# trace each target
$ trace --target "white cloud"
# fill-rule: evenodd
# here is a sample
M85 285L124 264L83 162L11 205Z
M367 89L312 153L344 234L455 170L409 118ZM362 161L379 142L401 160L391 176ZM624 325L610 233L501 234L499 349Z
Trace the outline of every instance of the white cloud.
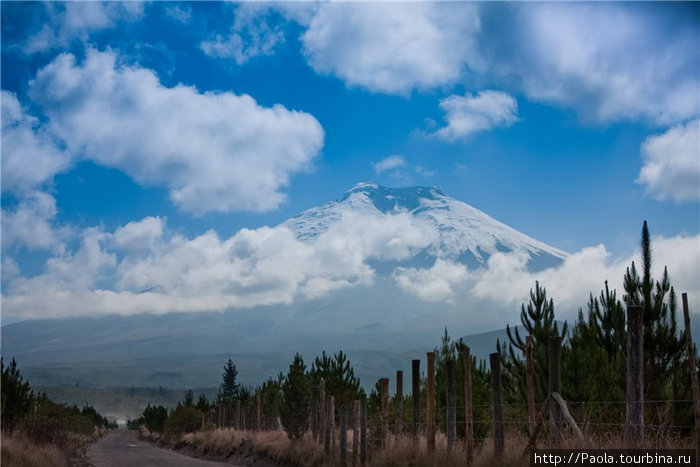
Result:
M663 134L648 137L642 145L641 151L643 165L637 181L646 186L648 194L662 200L671 199L677 201L696 200L700 199L700 120L696 119L685 124L673 127Z
M527 258L514 254L498 253L489 258L487 269L477 276L471 289L474 296L504 305L515 306L528 300L527 292L537 281L547 289L549 296L553 298L562 318L574 318L577 308L586 306L591 291L596 296L603 287L605 279L609 281L611 289L617 289L618 297L622 300L623 288L623 278L627 267L634 261L639 266L640 260L638 253L622 258L612 259L603 244L595 247L586 248L567 257L561 265L535 273L528 272L526 268ZM681 235L670 238L659 237L652 240L654 252L654 263L653 276L658 279L663 272L664 265L668 267L671 282L678 296L683 292L688 292L691 302L700 303L700 235L686 236Z
M698 28L675 22L673 26L664 23L662 10L658 16L645 9L626 4L601 4L544 3L519 5L508 41L503 41L491 71L501 75L514 77L530 98L576 109L585 119L607 122L629 119L643 119L659 124L673 124L698 115L697 90L700 84L697 68L698 58Z
M303 49L309 63L317 72L333 74L344 80L348 85L364 87L372 91L407 95L414 88L427 89L455 82L459 79L464 67L478 62L476 39L480 26L477 5L462 3L343 3L322 3L309 22L308 28L302 36Z
M446 112L445 119L448 125L434 132L436 137L450 142L465 138L476 132L488 130L497 127L507 127L517 122L517 102L513 97L506 93L498 91L487 90L480 92L474 96L467 94L463 96L452 95L440 101L440 108Z
M426 301L433 301L454 303L455 289L464 284L470 275L466 266L441 259L437 259L431 268L406 268L400 267L395 269L393 277L399 287L405 292Z
M177 22L184 24L188 23L191 18L192 14L192 10L189 6L185 8L178 5L173 5L171 6L166 6L164 9L166 16Z
M203 50L208 56L223 58L232 58L240 65L257 56L271 55L278 44L284 42L284 35L281 27L270 22L270 16L273 10L266 5L254 3L237 4L234 11L234 22L230 33L226 36L216 35L212 38L199 44Z
M326 232L310 242L300 242L285 227L244 229L228 239L221 239L215 232L210 231L191 239L166 231L163 219L149 217L116 229L113 233L90 228L83 233L78 251L71 253L60 253L47 261L44 273L31 278L8 276L3 291L3 312L14 317L31 318L115 313L128 314L152 312L222 310L229 308L246 308L255 306L289 304L301 298L319 298L339 289L373 283L376 273L370 264L372 260L389 261L406 259L436 239L428 226L404 212L362 218L348 210ZM9 263L3 266L12 269Z
M377 174L390 170L406 167L406 161L404 157L400 155L391 155L373 164L374 169Z
M73 55L63 54L37 73L36 79L30 83L30 97L44 107L49 119L47 129L63 140L69 150L105 166L120 169L140 183L168 186L171 200L182 210L198 214L210 211L266 211L277 207L287 199L280 189L287 186L292 175L311 168L311 163L323 146L324 132L317 120L307 113L290 110L278 104L270 108L261 107L251 96L229 93L200 93L196 88L180 85L171 88L163 87L150 69L117 65L115 53L89 50L83 64L77 64Z
M54 220L57 212L55 199L50 195L39 191L24 193L16 208L3 208L1 221L2 235L2 248L3 252L16 245L24 246L33 250L39 249L43 250L62 251L63 247L62 235L68 232L66 228L60 229L56 228Z
M134 251L152 251L155 246L157 241L162 238L164 227L164 219L156 217L147 217L139 221L131 222L115 230L114 237L114 242L117 247Z
M28 114L18 100L15 94L3 90L1 94L2 116L2 138L1 142L2 150L2 191L8 190L19 194L34 190L51 181L55 174L68 168L71 161L70 156L60 148L54 138L41 127L38 119Z
M115 27L120 20L132 21L139 19L143 16L143 3L139 1L126 1L122 2L68 2L62 3L46 2L48 21L39 30L28 39L23 48L24 52L29 54L51 50L55 48L66 48L74 38L87 43L91 33L104 29Z

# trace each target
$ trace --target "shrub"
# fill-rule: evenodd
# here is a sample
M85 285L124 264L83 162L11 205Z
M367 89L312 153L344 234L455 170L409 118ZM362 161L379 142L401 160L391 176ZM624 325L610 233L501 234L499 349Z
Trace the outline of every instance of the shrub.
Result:
M203 415L200 411L193 407L179 406L174 410L172 411L164 423L164 432L169 435L176 435L194 432L200 429L202 425L202 419Z

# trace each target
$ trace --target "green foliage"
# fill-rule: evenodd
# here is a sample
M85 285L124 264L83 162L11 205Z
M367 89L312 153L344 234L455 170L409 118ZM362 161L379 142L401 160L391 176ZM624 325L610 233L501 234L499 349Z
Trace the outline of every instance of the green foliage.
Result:
M236 382L237 380L238 371L235 365L230 358L224 367L224 371L222 374L222 382L219 393L217 397L217 403L222 404L228 404L239 397L240 385Z
M0 391L2 404L1 407L1 419L2 429L11 431L19 420L28 412L34 400L34 395L28 382L24 381L14 358L11 361L9 366L5 367L2 357L0 357L0 368L2 373Z
M542 401L547 396L548 380L548 351L550 338L559 336L563 339L566 335L568 326L565 321L560 333L558 324L555 319L554 303L552 299L547 297L546 289L536 282L535 290L530 289L530 300L527 307L522 303L520 318L523 326L533 340L534 380L536 401ZM526 401L525 363L524 358L526 347L526 341L516 326L513 333L507 325L508 344L499 345L499 351L502 355L505 396L508 400L520 402Z
M182 405L173 410L165 421L163 428L166 435L176 435L198 431L202 426L202 420L203 414L193 406L186 406Z
M301 356L297 352L290 367L287 375L282 385L282 390L283 396L280 411L280 415L282 424L290 439L294 440L301 438L308 428L310 415L311 401L311 382L309 377L306 373L306 367Z
M89 435L93 433L95 426L109 427L108 421L97 413L94 408L87 406L81 410L76 406L71 406L55 403L43 395L36 398L29 413L24 416L18 424L19 429L34 442L41 444L50 444L65 445L70 437L74 433Z
M340 351L332 357L327 356L324 350L320 358L317 356L312 365L310 374L314 384L318 384L321 379L325 380L326 394L334 397L335 402L335 406L338 410L352 406L354 400L360 399L364 396L364 392L360 385L360 380L355 376L354 371L346 354Z
M261 424L264 429L273 429L277 428L277 420L280 414L280 409L283 398L283 392L282 387L286 377L282 373L278 373L277 379L270 378L262 384L259 390L261 399L262 411L262 417L263 419Z
M140 420L150 432L156 432L163 433L165 421L168 417L167 409L163 405L156 406L152 406L149 404L144 410L143 414Z
M214 408L213 403L212 405L204 394L200 394L200 395L195 406L199 411L205 414L209 413Z
M681 399L687 392L688 375L684 377L680 368L687 365L682 336L678 331L676 316L677 305L675 292L670 283L670 278L666 266L660 281L655 281L651 275L652 263L652 250L648 226L645 220L642 229L641 251L642 263L642 277L640 278L633 263L627 270L624 280L625 295L624 299L627 305L640 305L644 309L644 360L645 400ZM663 408L657 406L656 413L660 414L664 412ZM660 423L660 416L651 422Z

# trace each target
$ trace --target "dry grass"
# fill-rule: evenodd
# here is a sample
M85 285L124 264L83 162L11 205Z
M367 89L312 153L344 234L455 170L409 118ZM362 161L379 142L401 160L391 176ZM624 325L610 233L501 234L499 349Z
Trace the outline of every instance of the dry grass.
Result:
M8 467L61 467L69 465L68 457L58 446L52 445L38 445L30 441L25 437L17 433L10 434L3 432L1 442L1 465Z
M291 442L282 430L265 432L239 431L231 429L216 429L187 434L166 440L154 435L149 439L198 457L231 461L243 464L267 465L330 466L342 465L337 454L338 444L336 436L336 457L328 458L324 455L323 446L314 441L310 434L295 442ZM466 464L465 444L460 441L448 452L445 434L437 433L436 448L433 452L428 451L425 437L421 436L415 442L411 436L390 436L387 447L371 451L368 465L373 467L426 466L462 466ZM505 467L529 465L529 453L523 453L529 439L522 432L509 430L506 434L505 447L501 465ZM624 445L622 435L588 435L583 443L572 437L565 438L559 447L565 449L617 449ZM646 448L692 448L692 439L654 433L647 436ZM473 462L474 467L485 467L495 465L493 440L488 439L476 447ZM347 465L352 465L353 432L349 430L347 438ZM549 448L545 434L540 436L538 447Z

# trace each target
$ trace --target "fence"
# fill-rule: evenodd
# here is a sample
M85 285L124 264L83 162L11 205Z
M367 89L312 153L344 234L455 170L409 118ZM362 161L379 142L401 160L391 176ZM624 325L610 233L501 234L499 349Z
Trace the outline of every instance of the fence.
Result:
M536 404L535 399L532 339L527 336L525 351L525 377L527 400L525 404L504 404L500 366L501 358L499 353L490 354L491 421L475 420L474 411L488 406L473 404L472 374L470 348L465 346L458 357L464 374L464 405L457 407L456 399L455 361L448 360L445 365L445 393L439 396L445 398L445 430L447 450L464 449L465 465L472 465L476 443L492 438L494 459L497 464L503 456L506 434L516 429L525 432L527 438L523 453L536 446L539 434L546 421L549 429L549 447L556 447L561 443L563 434L567 429L581 443L585 442L580 423L587 431L599 427L611 428L618 427L623 430L626 447L642 446L646 430L695 429L696 456L700 456L700 397L694 348L690 328L687 294L682 293L687 354L690 368L693 399L678 401L644 401L643 380L642 307L632 306L627 307L627 373L625 401L565 401L561 396L561 338L553 337L549 341L548 394L544 402ZM396 371L394 404L389 403L389 378L379 379L379 422L368 423L367 399L355 400L351 407L336 407L334 396L327 393L325 381L321 380L312 392L310 427L314 440L323 447L327 456L339 459L341 464L366 465L372 454L371 448L386 448L393 437L413 437L414 447L424 437L427 451L435 451L438 430L435 356L434 352L427 352L426 394L424 402L425 412L421 412L420 360L412 360L411 394L403 398L403 370ZM214 416L217 426L228 426L238 429L279 429L278 421L272 424L263 420L259 394L252 406L241 407L241 401L237 401L232 415L224 406L217 407ZM668 403L693 404L694 425L645 425L645 408ZM580 416L588 407L597 406L625 408L625 421L617 423L582 420ZM491 438L475 438L475 426L490 423ZM410 423L404 423L408 413L404 414L403 401L411 399ZM505 413L524 412L525 408L528 416L515 419L506 418ZM464 425L462 442L457 440L457 425ZM463 411L465 420L457 422L457 411ZM580 415L578 424L570 411ZM348 430L352 437L352 443L348 444ZM390 414L390 404L395 407Z

